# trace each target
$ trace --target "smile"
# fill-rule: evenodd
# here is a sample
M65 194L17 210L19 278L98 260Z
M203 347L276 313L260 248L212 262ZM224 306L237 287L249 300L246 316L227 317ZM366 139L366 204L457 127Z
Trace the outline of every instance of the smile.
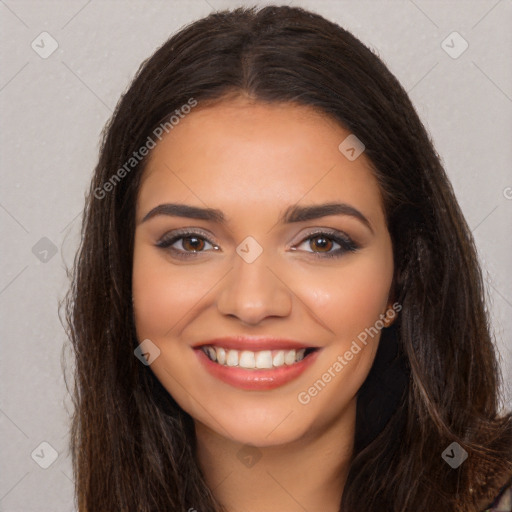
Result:
M290 366L301 361L308 355L316 349L310 348L311 349L272 350L265 350L256 352L247 350L236 350L213 346L203 346L201 348L211 361L223 366L232 367L238 367L246 369L267 369L278 368L286 365Z
M318 354L321 350L316 347L308 348L261 350L241 350L213 345L204 345L193 348L200 363L210 375L234 388L251 391L268 391L282 386L296 379L310 366L314 363Z

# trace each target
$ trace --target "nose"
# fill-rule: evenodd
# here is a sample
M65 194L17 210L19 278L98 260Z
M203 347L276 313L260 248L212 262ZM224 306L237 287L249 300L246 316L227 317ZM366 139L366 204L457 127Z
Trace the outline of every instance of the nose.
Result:
M221 314L235 317L245 324L252 325L257 325L264 319L268 317L284 317L291 314L292 300L292 292L288 287L285 279L267 263L265 252L250 264L237 255L235 257L234 266L223 281L223 286L220 291L217 301L217 309Z

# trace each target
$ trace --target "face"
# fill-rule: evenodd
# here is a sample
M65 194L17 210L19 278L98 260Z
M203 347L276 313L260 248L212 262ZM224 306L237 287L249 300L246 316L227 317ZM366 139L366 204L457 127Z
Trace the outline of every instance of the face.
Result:
M357 392L371 369L383 324L395 316L389 297L393 273L392 246L383 211L379 189L364 153L354 159L353 152L342 153L338 145L351 134L332 120L308 107L286 104L263 105L242 98L200 109L200 104L167 134L152 151L141 182L137 201L133 273L133 297L137 335L157 356L149 367L183 409L201 426L240 443L262 446L288 443L324 429L355 404ZM337 203L333 208L313 211L311 207ZM209 218L204 209L216 210Z

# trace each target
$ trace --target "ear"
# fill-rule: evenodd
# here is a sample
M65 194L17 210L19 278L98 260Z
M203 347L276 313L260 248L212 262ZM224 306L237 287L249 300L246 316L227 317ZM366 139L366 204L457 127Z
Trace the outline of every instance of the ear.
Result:
M393 302L389 301L384 315L383 321L386 328L390 326L395 322L402 307L398 302Z

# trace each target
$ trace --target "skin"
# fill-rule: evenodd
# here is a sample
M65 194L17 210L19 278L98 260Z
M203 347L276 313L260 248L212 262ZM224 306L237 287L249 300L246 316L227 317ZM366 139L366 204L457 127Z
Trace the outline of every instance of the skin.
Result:
M200 104L166 135L152 151L141 184L137 202L133 274L133 297L138 340L150 339L161 351L150 368L183 409L194 418L198 443L197 458L212 492L230 512L299 511L310 510L337 511L353 448L357 392L367 376L374 359L380 335L375 335L307 405L299 402L298 395L312 386L349 348L358 335L389 310L393 268L392 246L384 215L379 188L364 154L350 162L337 147L351 133L328 117L308 107L289 104L263 104L244 96L202 109ZM271 391L243 391L220 381L204 371L191 346L214 337L246 334L290 338L321 348L316 361L297 379ZM368 220L372 229L350 215L333 215L293 224L278 224L279 213L292 204L306 205L341 201L358 209ZM209 238L189 259L179 259L168 250L155 246L164 235L180 228L201 228ZM222 210L228 222L224 225L209 221L162 215L140 222L157 205L173 202ZM327 258L318 238L308 238L315 227L342 231L359 244L357 252L345 252L339 257ZM250 265L237 254L236 247L249 235L263 247L263 253ZM239 450L247 444L261 457L251 468L242 463ZM194 247L187 238L174 242L175 249L191 253ZM324 251L335 252L340 246L332 241Z

